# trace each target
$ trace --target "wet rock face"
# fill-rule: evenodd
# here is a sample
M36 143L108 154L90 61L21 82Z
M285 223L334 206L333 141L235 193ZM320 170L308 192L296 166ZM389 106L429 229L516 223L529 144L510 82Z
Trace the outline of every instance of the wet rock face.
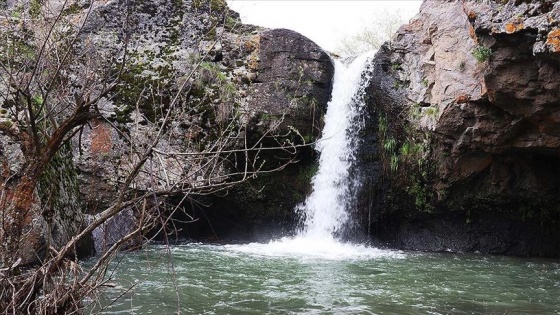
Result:
M443 252L467 252L488 253L504 255L524 255L554 256L560 244L557 234L556 227L549 225L544 227L539 224L508 219L494 213L488 213L477 216L475 222L467 215L460 213L447 213L437 216L423 216L394 225L395 229L387 231L377 240L381 244L386 242L396 247L407 250L423 250Z
M457 246L448 246L458 251L471 250L511 254L560 255L560 248L549 245L559 238L558 232L538 234L559 222L560 182L558 174L560 162L560 54L555 43L560 11L560 4L556 1L450 1L425 1L417 16L399 30L391 43L384 46L377 55L371 91L373 117L389 117L389 134L399 142L398 147L408 141L422 139L426 149L415 159L427 161L425 168L410 173L415 180L395 179L402 188L389 190L391 196L402 196L395 203L396 214L380 209L379 220L375 223L382 234L397 226L399 232L385 240L406 248L413 243L420 249L443 250L435 242L412 241L421 235L436 234L447 235L442 224L427 224L414 230L405 217L416 217L416 223L435 222L451 212L470 213L469 220L455 220L454 228L470 233L450 233L450 239L468 238L473 240L494 233L505 246L475 246L468 242L456 242ZM508 222L524 231L519 235L509 234L507 224L496 224L492 229L490 222ZM473 228L467 221L485 225L484 229ZM531 239L549 242L539 247ZM525 246L513 246L516 237ZM378 129L376 119L370 128ZM382 189L380 182L371 185ZM386 176L397 177L389 171ZM377 147L384 146L381 139Z
M265 30L260 35L258 55L259 61L256 69L258 74L249 91L251 98L249 105L252 109L264 111L273 115L289 114L284 124L291 124L303 134L310 135L318 135L320 131L320 116L326 109L326 105L330 97L334 67L331 58L316 44L300 34L290 30L282 29Z

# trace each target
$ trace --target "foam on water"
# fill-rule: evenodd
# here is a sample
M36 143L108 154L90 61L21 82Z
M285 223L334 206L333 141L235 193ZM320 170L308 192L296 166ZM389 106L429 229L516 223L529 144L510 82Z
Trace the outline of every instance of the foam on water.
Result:
M285 238L264 244L260 243L254 243L242 245L224 245L226 250L267 257L283 257L326 260L360 260L386 258L402 258L406 256L401 252L388 250L384 250L357 244L343 243L331 238L322 240L302 237L295 237L293 238Z

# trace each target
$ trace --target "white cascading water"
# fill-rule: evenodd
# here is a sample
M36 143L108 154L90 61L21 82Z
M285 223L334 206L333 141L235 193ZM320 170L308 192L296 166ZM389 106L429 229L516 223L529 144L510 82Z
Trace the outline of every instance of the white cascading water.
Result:
M312 180L312 192L306 200L296 209L304 219L302 230L294 237L286 237L266 244L226 245L226 248L245 253L272 256L305 257L327 259L348 259L384 257L399 257L403 254L354 244L344 243L337 240L336 236L346 224L349 218L347 206L350 197L353 178L350 178L350 170L355 159L356 147L354 138L363 124L358 117L364 105L362 99L365 84L370 80L362 76L368 73L367 67L374 53L368 53L357 58L347 67L341 62L335 59L335 73L331 100L328 105L321 138L318 142L316 148L320 153L319 165L317 173Z
M299 233L301 237L316 239L332 239L342 229L349 219L347 206L350 195L351 178L349 176L350 169L355 159L356 148L353 144L352 137L361 128L357 122L357 118L364 104L361 95L364 91L364 85L368 80L363 78L371 54L366 54L357 58L347 67L335 59L335 73L332 94L324 120L324 126L321 139L317 144L316 150L320 153L318 173L312 179L312 193L298 209L302 212L305 219L303 230Z

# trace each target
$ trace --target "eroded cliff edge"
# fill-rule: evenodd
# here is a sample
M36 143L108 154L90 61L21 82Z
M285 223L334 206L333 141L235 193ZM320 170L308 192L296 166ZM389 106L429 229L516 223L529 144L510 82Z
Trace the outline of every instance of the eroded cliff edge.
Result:
M362 166L366 179L360 209L375 243L406 249L441 251L473 251L502 254L556 256L560 254L560 54L559 39L560 3L553 1L428 1L424 2L418 15L400 29L391 42L384 45L376 55L374 73L369 90L371 118L362 153Z

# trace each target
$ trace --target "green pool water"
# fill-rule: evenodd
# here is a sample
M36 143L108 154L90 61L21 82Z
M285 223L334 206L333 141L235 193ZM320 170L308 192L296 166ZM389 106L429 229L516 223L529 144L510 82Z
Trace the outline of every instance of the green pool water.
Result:
M348 250L336 248L332 251L327 248L309 254L289 243L278 247L260 244L238 245L215 245L193 244L172 247L151 246L139 252L124 254L113 266L112 282L118 286L106 290L93 310L100 311L99 305L104 305L103 314L174 314L179 311L183 314L560 314L560 260L554 260L459 254L437 254L378 250L361 246ZM116 302L112 299L122 294Z

